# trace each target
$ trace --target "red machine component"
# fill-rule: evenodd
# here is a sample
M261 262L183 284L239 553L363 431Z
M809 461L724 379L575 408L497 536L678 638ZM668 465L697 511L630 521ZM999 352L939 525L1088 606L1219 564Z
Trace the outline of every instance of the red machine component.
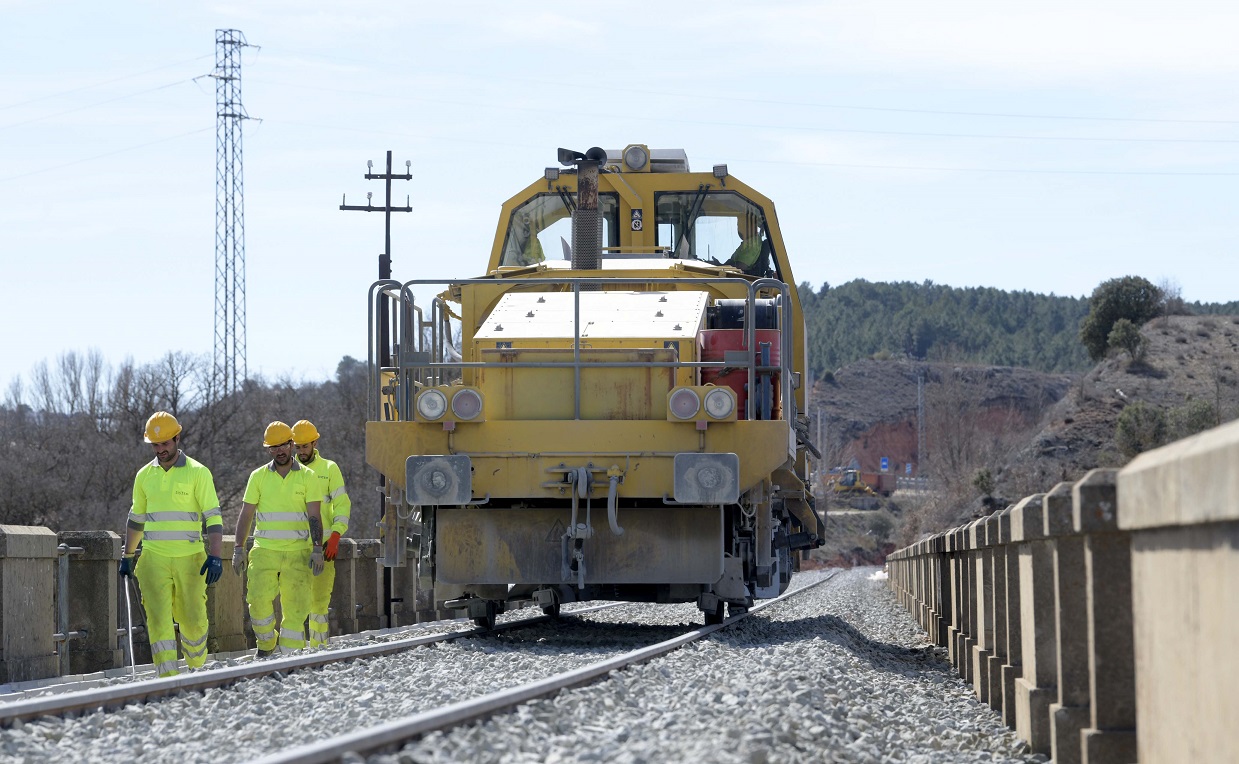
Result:
M698 333L702 361L724 361L726 351L744 351L745 329L706 329ZM746 419L747 383L747 370L740 368L701 368L701 383L730 387L736 394L739 419ZM780 366L781 331L774 329L757 329L754 352L754 360L760 363L760 353L763 343L769 343L769 366ZM781 414L780 378L772 374L771 379L773 418L779 418Z

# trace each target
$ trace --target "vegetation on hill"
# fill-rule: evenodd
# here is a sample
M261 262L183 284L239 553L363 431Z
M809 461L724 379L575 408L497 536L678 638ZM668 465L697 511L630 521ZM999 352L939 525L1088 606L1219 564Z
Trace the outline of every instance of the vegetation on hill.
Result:
M807 283L798 287L807 322L810 363L815 378L849 363L866 358L895 358L930 361L949 357L958 362L1027 368L1050 373L1081 372L1091 367L1087 350L1080 343L1078 329L1090 310L1088 299L1005 291L992 288L957 288L931 283L874 283L858 280L835 287L826 284L815 292Z
M857 360L892 358L1020 367L1048 373L1083 373L1092 368L1094 360L1106 356L1110 331L1118 319L1127 318L1137 327L1159 314L1239 315L1239 303L1184 303L1173 284L1157 286L1140 277L1129 276L1102 283L1089 299L985 288L958 288L926 282L875 283L858 279L835 287L825 284L815 291L807 282L798 287L806 318L812 376L817 379ZM1096 317L1091 325L1086 323L1091 311Z

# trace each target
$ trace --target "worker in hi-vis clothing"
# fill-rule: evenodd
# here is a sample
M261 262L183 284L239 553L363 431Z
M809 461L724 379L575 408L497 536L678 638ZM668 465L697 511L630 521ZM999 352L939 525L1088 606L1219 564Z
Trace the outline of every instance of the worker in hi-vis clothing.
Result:
M119 573L123 576L136 575L140 588L153 662L160 678L179 674L175 624L179 624L181 647L188 668L197 669L206 662L208 625L206 587L219 579L222 571L221 552L223 521L211 471L179 449L181 426L173 415L163 411L152 414L145 425L144 440L153 446L154 460L140 469L136 476ZM143 550L135 568L133 561L140 541ZM205 525L209 550L203 546L202 529Z
M234 571L239 575L244 567L248 577L246 600L260 658L272 654L278 646L282 652L305 648L303 627L308 614L311 573L317 577L323 570L323 528L320 514L321 490L314 472L293 459L292 428L278 420L268 425L264 434L264 443L272 457L272 461L254 470L249 477L236 530L236 541L232 561ZM255 521L254 544L247 568L245 544L249 533L251 521ZM282 614L277 643L274 603L277 593L280 598Z
M301 420L292 425L293 440L298 460L313 471L319 481L319 493L322 497L321 516L325 534L330 534L324 545L324 569L322 575L311 579L308 631L310 647L326 646L329 636L328 611L335 578L335 561L341 536L348 531L351 503L346 491L341 471L337 463L322 457L316 447L320 436L314 424L307 420Z

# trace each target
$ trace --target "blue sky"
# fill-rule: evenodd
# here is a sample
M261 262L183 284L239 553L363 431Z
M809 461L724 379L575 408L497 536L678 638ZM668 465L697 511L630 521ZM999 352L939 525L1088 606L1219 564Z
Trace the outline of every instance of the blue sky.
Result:
M383 188L361 176L391 148L398 168L410 159L415 181L395 185L416 211L393 217L393 260L397 279L477 276L486 261L500 203L555 163L555 148L621 147L630 143L685 149L695 170L726 162L732 174L774 198L798 282L917 281L1083 296L1105 279L1131 274L1176 283L1187 301L1239 300L1236 200L1239 181L1239 3L1189 0L1174 2L810 2L451 3L428 8L387 2L101 3L0 0L6 31L0 97L0 256L4 277L0 385L65 352L98 349L109 363L153 361L170 350L209 354L214 343L215 101L213 70L216 28L238 28L254 46L243 55L244 147L249 371L269 379L325 380L344 354L365 355L365 296L383 246L382 216L337 211L343 193L355 204Z

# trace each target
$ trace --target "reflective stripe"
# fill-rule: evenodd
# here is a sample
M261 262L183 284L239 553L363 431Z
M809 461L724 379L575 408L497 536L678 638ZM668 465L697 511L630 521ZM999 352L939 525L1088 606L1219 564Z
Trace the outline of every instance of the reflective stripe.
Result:
M203 516L207 518L218 517L222 517L221 507L214 507L214 508L207 510L203 512Z
M201 535L199 531L146 531L143 538L154 541L201 541Z
M304 635L300 629L296 629L280 628L280 635L281 639L286 639L299 641L303 641Z
M325 501L331 501L335 499L340 496L345 494L345 486L342 485L335 490L325 496Z
M131 511L128 516L128 521L140 525L144 525L147 515L144 513L139 515Z
M260 529L255 532L254 536L258 538L283 539L309 539L309 530L276 530Z
M263 619L251 620L252 626L267 626L273 623L275 619L274 613L268 617Z
M260 641L275 640L275 634L274 630L260 632L255 629L254 634L256 641Z
M306 520L307 516L305 512L257 512L257 522L298 522Z
M179 663L176 659L169 661L164 661L156 663L157 672L160 677L164 677L177 675L179 672Z
M199 639L195 640L190 640L181 635L181 644L186 647L193 647L205 644L208 635L205 635Z
M176 651L176 641L174 640L164 640L155 642L151 646L152 654L156 654L169 651Z
M194 522L199 520L200 516L198 512L182 511L154 511L146 513L147 522L177 522L181 521L190 522Z
M184 648L184 654L186 659L190 659L205 655L207 650L206 644L195 650L191 650L187 647Z
M318 623L327 624L328 620L327 616L319 614L310 614L309 619L312 623Z

